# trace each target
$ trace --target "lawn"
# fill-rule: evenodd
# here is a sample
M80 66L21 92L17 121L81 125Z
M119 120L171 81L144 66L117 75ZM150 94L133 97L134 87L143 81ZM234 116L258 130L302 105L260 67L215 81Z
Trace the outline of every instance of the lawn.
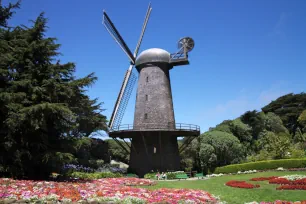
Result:
M201 189L220 197L221 201L226 201L230 204L241 204L246 202L257 201L273 201L278 200L297 201L306 200L306 190L275 190L278 185L270 184L269 185L268 181L249 181L251 178L258 177L282 176L287 175L297 174L306 175L306 171L284 171L280 172L264 172L249 174L245 174L224 176L211 178L207 180L192 180L170 181L159 181L157 185L148 187L148 188L152 189L163 188L180 188ZM242 180L247 181L254 184L259 184L261 188L251 189L244 189L229 187L225 185L226 182L232 180Z

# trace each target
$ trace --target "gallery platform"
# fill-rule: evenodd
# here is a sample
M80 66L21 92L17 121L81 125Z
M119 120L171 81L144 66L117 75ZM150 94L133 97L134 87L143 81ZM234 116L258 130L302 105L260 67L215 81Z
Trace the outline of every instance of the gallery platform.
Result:
M181 123L175 123L175 125L171 124L165 124L167 125L159 124L146 124L134 126L133 124L128 124L117 126L112 129L108 133L110 137L115 138L125 139L126 138L134 138L132 137L137 136L140 134L146 133L146 135L152 133L156 134L156 132L164 133L168 133L170 135L180 137L184 137L193 136L195 137L200 135L200 127L197 125Z

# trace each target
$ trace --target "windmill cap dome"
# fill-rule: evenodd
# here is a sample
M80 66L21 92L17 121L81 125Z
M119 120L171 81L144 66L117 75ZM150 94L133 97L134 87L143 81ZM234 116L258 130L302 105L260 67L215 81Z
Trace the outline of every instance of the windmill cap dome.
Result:
M136 60L135 65L138 66L145 63L156 62L160 62L169 63L170 61L170 53L165 50L158 48L153 48L145 50L144 51L140 53L140 54Z

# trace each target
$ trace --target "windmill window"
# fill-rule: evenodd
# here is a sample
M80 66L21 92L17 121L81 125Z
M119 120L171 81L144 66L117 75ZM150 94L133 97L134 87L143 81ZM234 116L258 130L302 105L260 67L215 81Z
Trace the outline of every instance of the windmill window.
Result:
M146 100L147 102L148 100L148 95L145 96Z
M149 78L147 75L146 80L147 83L149 79Z
M144 116L146 120L148 118L148 114L146 112Z

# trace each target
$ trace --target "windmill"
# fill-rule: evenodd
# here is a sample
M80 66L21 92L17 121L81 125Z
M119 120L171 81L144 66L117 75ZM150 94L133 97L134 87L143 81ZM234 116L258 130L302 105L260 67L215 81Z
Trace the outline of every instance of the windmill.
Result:
M115 140L130 156L129 169L140 176L152 170L168 171L175 170L179 170L180 164L179 152L184 150L192 140L200 134L200 126L180 123L175 123L174 113L170 81L170 75L169 70L176 66L189 64L188 57L188 53L194 48L194 42L192 38L188 37L181 38L178 42L178 51L172 54L162 49L157 48L153 48L145 50L138 55L139 50L147 25L152 9L151 4L149 4L139 39L133 54L125 42L105 11L103 11L103 24L109 33L129 58L130 65L125 74L109 123L109 136ZM133 72L134 66L139 74L134 119L134 124L120 125L131 94L132 90L137 78ZM176 138L182 136L187 138L179 149ZM117 140L122 139L126 144L128 149ZM130 146L125 140L130 139Z

